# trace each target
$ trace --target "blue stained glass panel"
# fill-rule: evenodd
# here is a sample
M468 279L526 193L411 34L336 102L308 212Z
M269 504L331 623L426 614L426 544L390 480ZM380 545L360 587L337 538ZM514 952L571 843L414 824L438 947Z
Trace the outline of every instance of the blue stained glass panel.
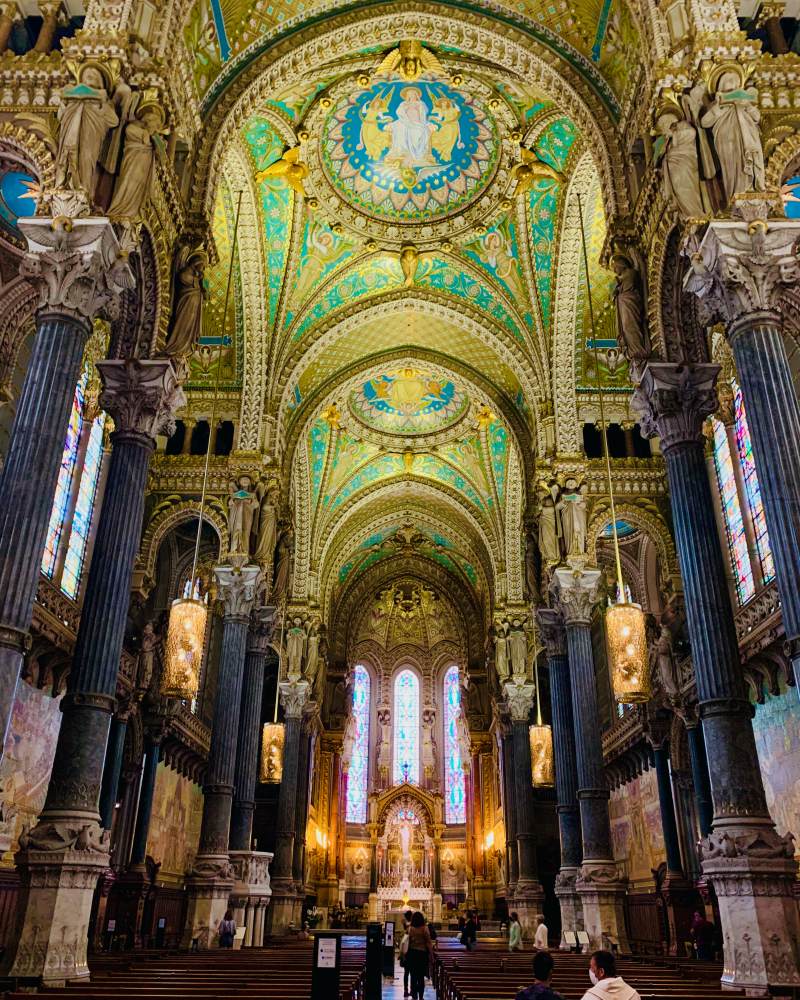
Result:
M105 415L101 414L93 422L84 462L64 567L60 589L74 600L78 595L92 520L103 453L103 438L105 422Z
M41 572L51 579L54 574L71 494L83 422L84 395L87 377L85 374L76 386L62 457L41 566Z
M396 678L394 688L394 756L393 779L396 784L405 781L414 784L419 784L419 748L420 694L418 677L409 669L401 672Z
M751 597L755 590L752 568L748 551L743 519L736 483L732 458L726 430L721 421L714 420L714 457L718 486L720 492L731 561L738 600L742 604Z
M775 571L761 493L752 448L751 438L747 421L745 407L740 387L734 382L734 405L736 440L743 476L746 497L753 525L757 550L761 567L762 580L765 584L773 579Z
M367 815L368 776L369 762L369 728L370 682L369 672L359 664L353 671L353 694L351 711L355 726L355 737L347 775L346 804L346 821L353 823L366 823Z
M444 723L445 745L445 823L466 823L465 781L458 738L456 719L460 710L461 698L458 667L454 665L447 670L444 680Z

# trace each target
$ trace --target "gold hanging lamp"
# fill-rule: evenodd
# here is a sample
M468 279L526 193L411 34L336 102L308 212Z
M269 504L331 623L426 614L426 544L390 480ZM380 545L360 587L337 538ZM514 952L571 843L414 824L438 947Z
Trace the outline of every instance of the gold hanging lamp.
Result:
M238 201L227 281L219 355L211 413L198 518L198 522L191 576L188 585L188 594L173 601L170 611L164 662L160 691L163 696L191 701L198 693L203 660L208 610L205 600L201 598L196 583L196 577L208 481L210 458L220 379L222 354L227 328L227 319L237 245L242 196L240 190Z
M538 671L538 650L536 648L534 662L535 675L536 717L536 724L529 727L529 738L531 762L532 783L534 787L553 787L555 783L553 733L551 725L542 723L541 704Z
M279 646L279 658L276 685L273 719L272 723L265 723L262 730L262 748L259 781L263 784L280 784L282 780L285 738L285 724L277 722L282 662L284 630L285 622L285 606L281 624L281 632Z
M600 412L601 434L606 469L617 583L617 602L610 602L606 615L607 647L615 700L622 704L645 703L651 698L651 685L644 613L640 605L626 599L626 592L622 574L617 522L610 461L599 358L590 280L584 220L581 197L577 194L586 284L594 349L596 378Z

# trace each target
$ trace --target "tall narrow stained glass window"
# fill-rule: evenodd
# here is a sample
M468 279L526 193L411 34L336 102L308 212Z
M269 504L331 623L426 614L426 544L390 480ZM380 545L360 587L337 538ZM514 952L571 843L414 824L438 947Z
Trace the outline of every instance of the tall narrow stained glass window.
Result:
M444 728L445 750L445 823L466 823L465 786L465 777L463 772L456 720L461 707L461 695L458 666L452 666L446 671L444 679Z
M41 567L42 573L52 579L56 570L62 537L64 531L71 498L83 423L83 410L87 376L85 373L76 387L58 478Z
M411 670L406 669L397 675L394 685L394 751L393 782L398 783L405 781L419 785L419 766L420 702L419 680Z
M103 454L103 444L106 416L102 413L93 422L87 447L72 524L61 583L61 589L70 597L75 599L79 591L92 521Z
M733 462L725 426L721 421L713 420L714 440L714 462L722 504L725 526L738 600L742 604L753 595L755 588L751 563L748 550L741 507L736 484Z
M353 691L351 711L355 726L355 736L347 776L346 807L346 821L353 823L365 823L367 818L367 795L368 791L370 680L368 671L359 664L353 671Z
M743 476L746 499L753 527L763 583L768 583L774 576L774 566L761 493L752 449L752 445L741 388L734 381L734 407L736 440Z

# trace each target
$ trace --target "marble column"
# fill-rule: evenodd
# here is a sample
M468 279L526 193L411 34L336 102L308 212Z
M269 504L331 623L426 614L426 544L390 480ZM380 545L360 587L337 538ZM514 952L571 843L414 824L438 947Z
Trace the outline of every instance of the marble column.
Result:
M101 792L99 806L101 826L107 830L111 830L113 823L124 753L124 747L127 730L127 713L123 714L117 712L111 720L101 787Z
M514 768L514 752L513 737L510 724L503 724L502 737L503 771L503 795L506 841L506 873L507 901L510 907L515 896L519 873L519 860L516 837L515 785Z
M223 603L223 633L211 734L211 744L204 788L204 800L199 847L191 875L187 882L188 907L183 943L188 948L195 939L201 948L218 946L217 926L223 917L234 882L229 856L229 838L239 731L240 709L249 625L261 573L257 565L240 568L221 564L214 569L219 597Z
M308 682L301 680L281 682L279 686L281 701L284 708L285 734L282 778L278 797L275 848L272 870L272 885L273 893L268 917L271 935L286 933L293 916L295 897L292 873L295 831L295 814L299 775L299 762L302 721L305 706L310 696L310 686Z
M709 771L702 728L698 717L685 719L689 750L690 762L700 833L703 838L707 837L711 831L713 819L713 806L711 792Z
M27 979L39 978L48 983L87 976L86 945L94 889L98 876L108 864L108 832L100 829L99 801L110 719L115 706L115 694L130 596L131 577L142 529L146 480L156 435L172 424L174 411L185 402L170 360L153 361L107 361L98 363L104 386L99 403L115 421L110 466L67 689L61 704L62 719L45 806L36 826L21 841L16 859L23 888L19 911L22 923L10 975ZM62 935L66 925L73 943L65 949Z
M531 937L535 931L537 914L542 912L544 893L538 878L536 851L536 838L534 818L534 804L530 755L529 724L535 686L530 683L513 683L504 684L504 694L511 719L514 763L513 786L516 834L518 854L518 875L514 897L514 907L518 912L525 936Z
M145 759L143 768L130 862L131 867L144 866L158 767L160 760L160 742L147 735L145 742Z
M800 692L800 408L782 333L782 312L786 307L785 291L800 285L800 268L794 247L800 235L800 223L795 220L769 220L770 209L783 212L779 205L771 205L766 195L738 196L730 220L712 222L692 257L693 267L686 276L685 287L699 297L706 321L722 321L736 361L738 377L742 390L775 567L787 644Z
M314 723L306 710L303 723L300 741L298 768L297 797L295 811L295 830L293 847L292 876L298 897L302 899L305 895L305 844L310 786L310 763L311 759Z
M800 939L800 921L793 888L797 870L792 841L777 834L767 807L751 721L753 712L742 675L732 607L726 583L723 556L716 534L712 499L703 455L702 423L715 410L717 366L652 362L646 366L632 404L641 415L643 433L659 437L667 468L672 511L703 730L709 759L714 762L710 777L714 814L712 833L701 843L702 872L713 883L718 901L725 952L724 986L764 992L771 985L800 985L797 944Z
M262 608L253 612L249 631L241 701L235 775L235 793L231 817L230 834L230 849L240 851L251 850L252 829L261 734L260 727L263 689L266 659L272 634L272 609Z
M40 289L36 337L12 427L8 451L0 479L0 737L0 755L4 744L18 679L29 638L28 634L68 421L85 346L94 316L113 313L114 297L134 280L128 264L121 259L119 245L108 219L73 219L69 227L45 218L19 219L19 227L28 242L29 252L21 263L21 273Z
M605 777L591 630L592 611L600 596L601 571L597 569L563 568L554 571L552 588L557 607L565 624L577 758L578 792L582 837L583 860L576 882L577 891L582 901L584 928L588 934L592 949L604 947L606 937L624 953L629 950L623 908L625 887L613 858L608 802L609 793Z
M556 878L555 892L560 904L562 932L561 948L567 948L563 932L584 929L580 898L576 889L576 882L582 858L580 816L577 795L578 779L570 680L565 627L557 610L542 607L537 613L540 630L547 651L550 680L557 802L561 856L560 870Z

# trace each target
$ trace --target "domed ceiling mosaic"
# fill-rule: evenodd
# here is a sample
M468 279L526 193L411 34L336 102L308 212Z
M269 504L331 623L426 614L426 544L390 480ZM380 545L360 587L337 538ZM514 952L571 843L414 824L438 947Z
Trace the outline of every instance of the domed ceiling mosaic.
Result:
M432 372L410 367L374 375L349 395L349 409L356 419L370 428L388 434L412 435L433 433L444 430L458 422L469 408L469 396L452 382Z

